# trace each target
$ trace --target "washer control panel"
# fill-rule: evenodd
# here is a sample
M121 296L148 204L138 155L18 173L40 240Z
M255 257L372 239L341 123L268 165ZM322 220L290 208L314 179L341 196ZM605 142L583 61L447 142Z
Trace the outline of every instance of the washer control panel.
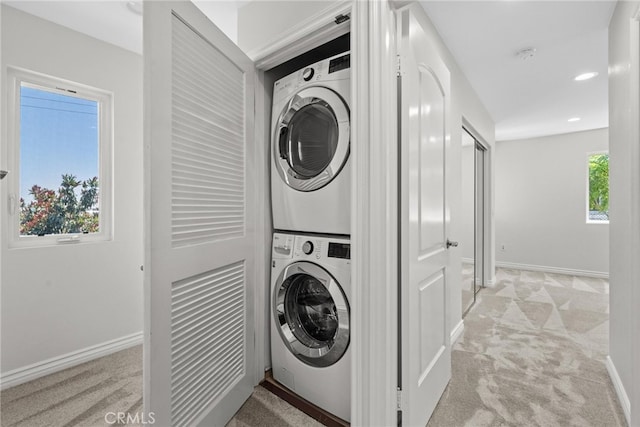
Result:
M297 236L295 243L294 256L297 258L305 258L319 260L324 256L326 257L326 254L323 254L323 250L326 244L324 240L309 236Z
M329 242L328 247L328 251L327 256L330 257L335 258L350 259L350 243L334 242Z
M291 258L293 255L294 240L294 236L285 234L276 233L273 238L272 255L275 258Z
M272 249L272 258L275 262L276 259L305 259L314 262L331 259L336 260L343 260L349 263L351 258L350 248L351 246L348 238L306 235L296 235L277 232L273 234Z
M302 247L302 251L307 255L311 254L313 252L314 246L312 242L311 241L307 241L303 243Z
M308 81L311 80L315 72L314 69L315 68L309 67L305 69L304 70L302 76L302 77L304 81Z

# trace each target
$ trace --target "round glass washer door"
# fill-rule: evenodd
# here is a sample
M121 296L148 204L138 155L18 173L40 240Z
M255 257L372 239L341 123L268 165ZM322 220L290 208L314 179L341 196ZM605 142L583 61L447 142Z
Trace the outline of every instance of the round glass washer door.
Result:
M327 367L337 362L345 353L350 342L349 321L349 306L343 291L331 274L317 264L302 261L289 264L278 277L274 291L273 299L275 320L281 337L288 348L298 359L313 367Z
M288 102L280 115L275 129L274 142L274 159L279 175L293 189L308 192L324 187L336 177L344 165L349 155L350 135L350 126L349 109L341 97L333 91L324 87L309 87L298 92Z

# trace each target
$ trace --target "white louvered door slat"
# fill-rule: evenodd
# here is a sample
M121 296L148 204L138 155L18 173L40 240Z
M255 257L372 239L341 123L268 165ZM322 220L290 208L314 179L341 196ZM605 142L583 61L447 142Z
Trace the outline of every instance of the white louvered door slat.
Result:
M146 311L145 346L151 356L145 359L145 410L153 412L156 424L173 426L224 425L248 398L253 388L254 320L252 316L254 267L253 184L247 165L253 163L253 97L254 67L250 60L188 1L173 2L146 2L144 9L146 189L147 232Z

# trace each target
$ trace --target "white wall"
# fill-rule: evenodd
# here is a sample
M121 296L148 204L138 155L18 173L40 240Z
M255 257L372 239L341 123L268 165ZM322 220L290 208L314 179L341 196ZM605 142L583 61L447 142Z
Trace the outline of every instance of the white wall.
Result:
M630 426L640 426L640 225L640 150L638 146L639 94L638 80L640 72L638 53L640 48L637 19L633 19L640 6L639 1L619 1L611 20L609 30L609 86L610 176L610 332L609 369L618 391L623 408L630 417Z
M586 201L587 193L588 153L608 151L608 129L595 130L523 140L497 142L495 175L496 183L496 262L535 266L545 269L565 269L584 273L593 272L605 276L609 271L609 224L586 224Z
M29 15L2 5L2 83L6 85L6 66L21 67L114 92L114 239L108 242L21 249L8 249L6 240L2 242L1 370L3 375L19 371L24 367L134 334L142 332L142 274L140 267L143 258L142 221L142 57L135 54ZM7 198L4 192L2 199L2 219L6 227ZM2 137L3 153L6 153L6 137Z
M320 1L316 0L298 1L270 1L262 0L248 2L238 10L238 46L251 57L253 52L262 48L266 48L290 34L291 29L306 19L319 13L338 2L334 0Z
M221 30L223 31L228 38L237 44L238 42L238 12L237 1L229 0L218 0L214 1L208 0L192 0L195 5Z

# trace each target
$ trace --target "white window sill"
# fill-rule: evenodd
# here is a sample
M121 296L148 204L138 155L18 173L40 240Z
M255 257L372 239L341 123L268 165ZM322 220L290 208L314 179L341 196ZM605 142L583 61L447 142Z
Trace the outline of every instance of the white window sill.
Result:
M49 247L72 246L82 245L90 243L94 243L107 242L113 239L103 233L97 233L86 235L81 234L63 235L31 236L24 236L12 241L9 245L9 249L19 249L34 248Z
M601 225L609 225L610 221L608 220L588 220L587 219L586 224Z

